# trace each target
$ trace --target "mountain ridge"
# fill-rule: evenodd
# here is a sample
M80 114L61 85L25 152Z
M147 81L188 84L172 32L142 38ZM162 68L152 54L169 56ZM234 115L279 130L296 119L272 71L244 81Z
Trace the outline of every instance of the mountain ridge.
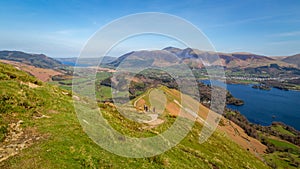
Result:
M27 53L20 51L16 51L2 50L4 51L0 51L0 59L14 61L23 63L31 65L37 67L41 68L56 69L63 66L63 64L57 60L54 59L43 54L35 54Z
M242 52L226 53L222 52L204 51L197 49L188 48L182 49L174 47L167 47L160 50L147 50L133 51L125 54L119 57L114 61L108 64L113 66L117 66L124 60L130 56L132 57L141 56L145 57L145 54L150 55L148 56L154 55L158 56L166 54L162 51L166 51L174 55L181 60L176 63L184 63L192 67L197 68L201 68L205 66L223 66L228 68L241 67L246 68L244 67L249 67L264 66L272 64L277 64L281 66L292 67L297 65L291 63L285 62L281 60L277 60L267 56L250 53ZM168 63L167 59L163 59L159 61L165 61L165 65L169 66L172 64Z
M242 67L240 68L253 67L264 66L272 64L277 64L281 66L290 67L300 67L300 54L289 56L282 56L279 58L262 55L246 52L237 52L229 53L223 52L205 51L197 49L188 48L182 49L174 47L169 46L160 50L144 50L132 51L117 57L105 56L102 60L102 65L118 66L120 62L124 60L129 56L131 56L135 54L142 55L146 54L159 56L160 55L164 55L163 50L171 53L181 60L180 62L178 59L177 63L185 63L191 67L198 68L202 68L205 66L223 66L229 68ZM28 64L36 67L43 68L57 69L66 65L71 66L76 66L77 57L63 58L53 58L43 54L27 53L22 51L12 50L2 50L0 53L0 59L13 61ZM82 60L85 66L93 66L97 65L99 58L87 58ZM163 65L169 65L171 59L167 59L162 57L158 62Z
M297 64L298 67L300 67L300 54L296 54L296 55L289 56L282 59L281 61L283 61L288 63Z

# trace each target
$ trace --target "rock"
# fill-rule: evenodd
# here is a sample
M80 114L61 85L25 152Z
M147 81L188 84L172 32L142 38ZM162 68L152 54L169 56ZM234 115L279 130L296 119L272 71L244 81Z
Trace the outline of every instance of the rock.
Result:
M32 137L34 137L39 138L35 140L39 140L40 138L37 134L33 134L33 132L24 132L22 127L21 126L24 122L21 120L16 123L12 123L8 125L8 131L7 135L2 143L0 143L0 153L0 162L1 162L9 158L10 157L15 155L23 149L28 147L34 143L33 139L32 141Z
M112 103L110 103L109 106L114 107L116 106Z
M70 94L67 92L62 92L62 94L66 95Z
M73 96L72 98L77 101L80 101L80 98L78 96L74 95Z
M50 118L52 118L50 116L42 115L40 116L34 116L35 119Z

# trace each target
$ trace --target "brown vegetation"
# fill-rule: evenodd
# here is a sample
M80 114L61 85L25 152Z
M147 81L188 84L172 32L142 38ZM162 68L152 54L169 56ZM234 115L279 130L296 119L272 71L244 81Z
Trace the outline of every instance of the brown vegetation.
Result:
M0 60L0 62L7 64L13 65L16 68L20 70L22 70L34 76L42 81L47 81L51 80L51 77L57 75L62 75L62 73L55 70L50 69L40 68L26 64L18 62L11 61L5 60Z

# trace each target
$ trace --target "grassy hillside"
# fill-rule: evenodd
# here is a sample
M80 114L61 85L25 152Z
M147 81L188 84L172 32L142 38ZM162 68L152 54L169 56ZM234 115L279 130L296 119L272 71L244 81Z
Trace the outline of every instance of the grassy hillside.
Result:
M31 65L36 67L43 68L47 68L52 69L57 68L63 66L60 62L47 56L43 54L32 54L26 53L19 51L0 51L0 59L14 61L23 63Z
M108 152L97 145L83 132L73 108L72 98L70 92L41 82L23 72L16 69L11 66L0 63L0 106L1 110L0 115L0 120L2 136L1 147L11 147L10 142L5 142L11 134L12 124L19 124L22 131L19 138L21 142L25 141L31 138L32 142L28 147L17 151L17 154L0 163L0 167L3 168L252 168L260 169L268 167L255 157L248 152L242 149L222 134L217 132L204 144L198 144L198 136L202 126L197 123L188 135L180 144L168 151L158 156L138 159L121 157ZM116 129L129 134L133 134L137 136L154 135L154 130L160 129L152 129L141 132L138 129L140 124L126 119L117 112L114 108L104 104L100 104L103 115ZM175 119L174 117L165 116L167 123L160 126L163 128L171 124Z
M1 60L0 58L0 62L5 63L3 64L8 64L12 65L18 69L26 72L40 80L46 82L46 81L50 81L53 76L61 75L64 74L60 71L59 71L52 69L40 68L30 65L19 62L6 60Z

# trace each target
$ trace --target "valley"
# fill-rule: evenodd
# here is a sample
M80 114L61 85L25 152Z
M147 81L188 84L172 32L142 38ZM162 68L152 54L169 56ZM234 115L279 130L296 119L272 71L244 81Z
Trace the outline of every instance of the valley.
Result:
M0 40L0 169L300 169L300 25L300 0L266 0L231 0L225 1L195 0L180 1L96 0L89 1L71 0L67 1L55 0L26 1L22 0L0 1L0 15L1 21Z
M229 165L237 167L248 166L252 168L284 167L297 168L300 162L298 157L300 152L299 143L300 132L282 123L274 123L263 126L251 122L236 110L226 108L215 132L206 143L202 144L197 143L198 137L205 122L210 105L211 95L211 85L200 82L208 78L207 69L214 69L213 65L207 68L192 68L193 73L197 79L201 102L195 101L193 91L185 90L186 94L179 92L177 83L168 73L159 70L149 69L136 74L130 79L129 92L130 103L123 106L121 113L116 109L111 88L122 88L126 87L115 83L111 77L116 71L115 67L117 60L107 63L103 63L101 67L82 65L85 69L84 77L73 74L72 67L64 65L55 69L39 68L24 62L4 60L2 64L2 83L6 83L5 87L13 84L13 89L21 88L26 93L15 93L15 97L9 97L13 92L6 89L2 89L6 95L2 95L2 105L1 124L3 153L1 166L9 168L17 168L25 164L30 168L35 168L47 161L51 161L50 168L55 168L56 164L76 167L83 166L96 169L98 165L119 168L127 162L128 166L143 165L150 167L157 167L172 168L176 166L197 166L203 168L222 168L228 165L224 160L225 156L239 158L244 155L248 160L247 164L240 162ZM77 120L72 104L72 98L80 102L84 99L72 92L72 85L91 83L88 79L93 78L88 71L96 71L96 100L102 114L117 131L130 136L149 137L160 134L168 129L177 117L192 121L196 116L196 122L192 130L184 140L172 149L158 156L134 160L120 157L107 152L99 147L85 134ZM272 64L256 68L225 68L228 84L252 84L263 85L285 89L286 85L290 85L288 89L297 90L298 68L294 67L286 68ZM231 92L221 87L216 87L220 92L226 90L226 103L231 108L249 104ZM15 138L24 144L15 144L7 138L11 137L10 131L15 129L9 127L17 124L22 127L22 132L29 133ZM179 97L186 95L185 99L196 107L199 107L199 111L193 111L185 105L181 105ZM178 158L183 152L189 158L194 160L190 164L182 163L186 158ZM63 159L56 159L53 152L61 152ZM125 91L117 94L120 99L127 95ZM26 101L28 98L38 101L33 105ZM36 160L36 156L41 157L34 164L29 161ZM99 157L105 154L106 158L99 161ZM278 79L280 73L282 78L287 76L292 78ZM57 131L72 132L65 135ZM113 78L121 79L125 77L121 75ZM80 145L84 141L90 145ZM183 109L183 113L179 113L179 109ZM180 75L184 76L184 72L179 72ZM120 159L125 162L119 164ZM145 105L147 105L147 111L145 111ZM66 126L73 124L71 128ZM36 93L32 96L27 94ZM160 99L166 97L165 101ZM294 80L292 84L289 80ZM13 112L14 116L9 115Z
M201 145L198 142L198 134L201 129L201 124L196 123L191 132L182 142L172 149L158 156L136 159L120 157L106 151L98 146L88 138L82 129L78 121L72 105L72 97L71 92L49 84L39 82L39 88L31 88L25 85L20 84L20 81L26 82L37 83L38 80L8 65L0 64L1 68L1 78L8 74L13 74L16 76L9 76L0 79L3 87L1 97L1 119L2 133L5 139L7 125L22 120L21 126L25 131L34 129L39 136L39 138L23 150L17 151L13 156L6 160L1 162L1 167L6 168L39 168L47 165L47 168L55 168L63 166L67 167L78 168L86 167L91 168L105 167L124 168L131 168L134 166L144 166L148 168L153 168L162 167L166 168L183 167L197 167L206 168L228 166L236 167L249 166L252 168L267 168L267 166L253 155L250 154L223 134L217 132L213 134L209 141ZM99 103L104 117L111 123L114 128L120 132L135 136L144 136L149 137L157 134L157 132L163 131L174 122L175 118L166 114L164 123L155 128L139 130L141 127L149 125L134 122L125 118L117 112L114 108L107 104ZM233 162L229 159L235 158L238 159L242 157L248 159L246 162ZM36 138L36 136L27 136L27 138ZM15 90L23 91L16 94ZM15 86L12 88L7 88L7 86ZM57 159L57 153L61 155ZM27 102L30 98L31 102ZM13 112L14 116L10 116ZM9 142L4 144L10 144Z

